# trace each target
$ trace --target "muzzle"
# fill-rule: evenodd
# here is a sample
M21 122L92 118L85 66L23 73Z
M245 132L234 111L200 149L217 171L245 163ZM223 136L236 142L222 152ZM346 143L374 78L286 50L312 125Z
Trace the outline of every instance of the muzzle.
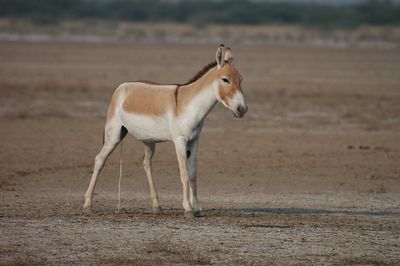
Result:
M247 113L248 109L247 105L238 105L234 112L233 112L235 117L240 118L241 118Z

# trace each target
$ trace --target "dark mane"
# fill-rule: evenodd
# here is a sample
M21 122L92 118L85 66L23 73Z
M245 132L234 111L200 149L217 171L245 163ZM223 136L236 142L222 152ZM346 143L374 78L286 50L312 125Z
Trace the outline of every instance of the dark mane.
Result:
M198 80L199 79L211 69L215 67L217 64L217 62L215 60L204 67L195 75L191 78L188 82L180 84L176 84L177 86L174 93L176 109L177 111L178 101L178 95L180 87L183 86L188 85Z
M210 69L215 67L217 64L217 62L215 60L204 67L195 75L187 82L182 84L178 84L181 86L187 85L192 83L196 81L209 71Z

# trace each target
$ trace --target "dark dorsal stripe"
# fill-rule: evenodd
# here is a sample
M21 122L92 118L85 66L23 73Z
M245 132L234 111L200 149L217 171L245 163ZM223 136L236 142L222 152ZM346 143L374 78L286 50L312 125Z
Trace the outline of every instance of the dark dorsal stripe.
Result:
M146 83L144 84L155 85L162 85L160 84L159 83L147 80L139 80L134 82Z

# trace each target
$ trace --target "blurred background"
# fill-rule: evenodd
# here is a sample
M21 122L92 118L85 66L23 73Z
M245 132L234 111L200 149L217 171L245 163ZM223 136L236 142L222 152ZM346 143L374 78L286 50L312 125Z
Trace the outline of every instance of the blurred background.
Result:
M240 43L307 43L337 45L397 45L400 39L399 25L400 21L400 1L396 0L255 0L208 0L204 1L188 0L38 0L34 1L18 0L0 0L0 38L13 40L18 39L41 40L55 39L60 40L89 40L93 41L116 40L179 43L213 43L222 41Z

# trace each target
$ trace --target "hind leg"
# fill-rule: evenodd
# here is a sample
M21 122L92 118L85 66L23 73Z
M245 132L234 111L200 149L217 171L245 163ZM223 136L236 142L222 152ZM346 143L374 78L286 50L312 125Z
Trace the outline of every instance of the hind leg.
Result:
M145 142L144 157L143 162L143 166L147 176L148 180L152 204L153 213L160 213L161 211L160 205L158 200L158 196L154 185L151 170L152 163L151 161L155 151L155 143L149 143Z
M106 125L104 143L102 148L99 154L95 158L95 162L93 172L88 189L85 195L84 209L91 209L92 203L93 193L96 185L97 179L108 157L118 144L125 136L127 132L125 128L121 124L117 123L112 124L110 122L109 125Z

